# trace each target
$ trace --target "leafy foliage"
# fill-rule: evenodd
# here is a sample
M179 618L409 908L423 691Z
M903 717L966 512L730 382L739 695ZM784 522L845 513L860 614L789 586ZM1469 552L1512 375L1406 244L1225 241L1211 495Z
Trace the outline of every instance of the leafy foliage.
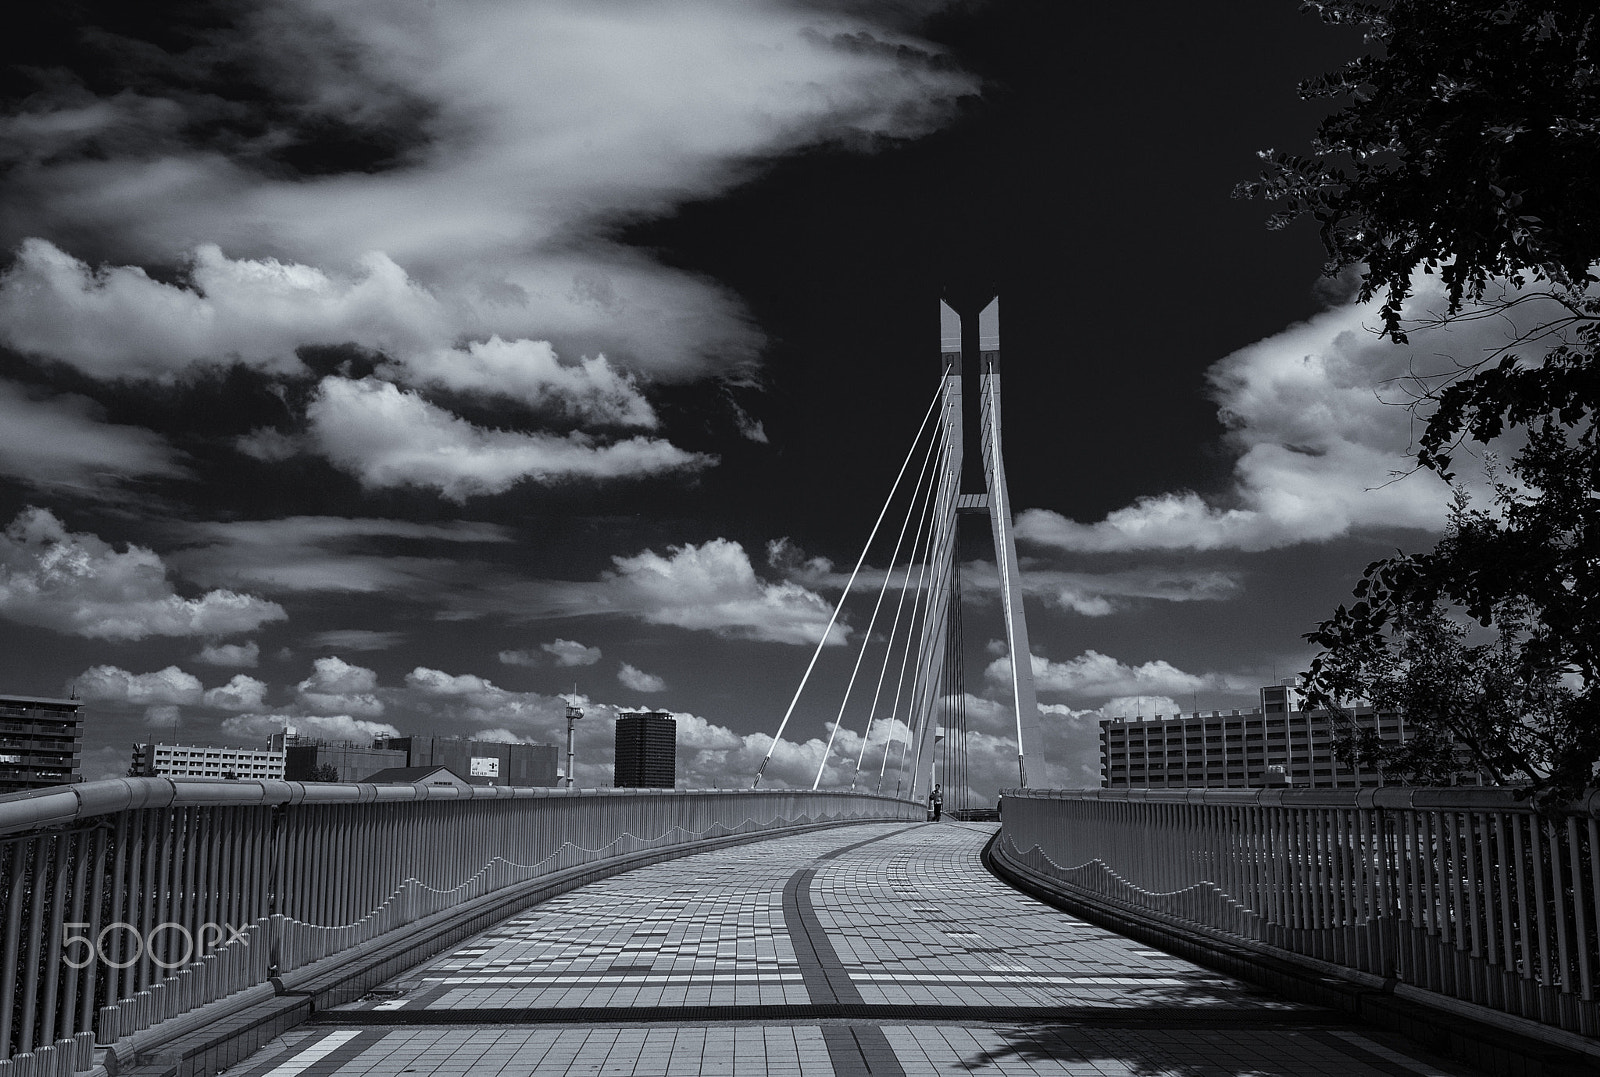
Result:
M1600 8L1590 0L1329 0L1302 5L1332 23L1361 25L1374 51L1301 88L1305 97L1346 99L1320 126L1310 156L1263 153L1268 169L1239 193L1278 202L1275 226L1308 215L1319 222L1331 272L1360 264L1362 301L1382 296L1383 334L1403 344L1416 274L1440 276L1449 306L1433 324L1496 316L1517 327L1506 346L1486 357L1464 360L1436 380L1416 380L1411 404L1426 420L1417 462L1452 480L1452 453L1464 440L1485 443L1509 433L1526 442L1492 478L1493 504L1477 509L1459 495L1446 536L1430 553L1398 556L1369 565L1355 598L1306 638L1326 649L1309 672L1311 700L1331 707L1361 696L1400 708L1431 738L1387 762L1418 781L1446 777L1459 750L1499 782L1526 783L1541 795L1568 796L1593 785L1600 746L1600 463L1594 419L1600 404L1600 306L1593 269L1600 258ZM1473 643L1454 609L1490 632L1489 642ZM1388 750L1355 736L1350 751L1382 754Z

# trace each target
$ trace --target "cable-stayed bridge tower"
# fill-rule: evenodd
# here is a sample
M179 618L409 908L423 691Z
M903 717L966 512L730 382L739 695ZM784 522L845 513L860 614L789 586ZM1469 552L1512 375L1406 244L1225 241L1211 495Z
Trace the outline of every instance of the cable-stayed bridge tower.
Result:
M870 647L879 646L883 656L862 731L852 787L859 778L874 729L883 729L879 784L898 744L898 770L910 769L910 795L916 797L938 782L937 747L944 739L946 780L966 788L967 735L962 674L960 519L981 514L990 522L1010 672L1010 703L1015 715L1018 785L1051 784L1042 736L1002 450L1000 392L999 300L991 290L950 291L940 303L939 381L915 439L753 782L758 786L887 516L904 484L910 491L903 521L870 618L860 636L859 650L812 787L820 784ZM887 635L874 632L891 589L898 593ZM904 483L921 448L921 472L910 484ZM887 707L882 726L878 726L880 700ZM891 682L887 674L896 663L899 671ZM898 567L910 534L903 570Z
M940 303L941 424L947 463L941 475L940 511L948 517L947 540L935 548L933 578L944 583L930 597L931 616L924 621L923 648L934 670L944 669L946 648L960 648L959 573L958 517L969 514L986 514L991 526L1007 649L1011 667L1011 701L1014 711L1019 785L1030 786L1029 754L1034 756L1033 785L1046 775L1042 738L1002 448L999 299L986 289L949 293ZM937 696L925 703L916 758L931 760L936 727ZM940 685L944 693L963 691L961 684Z

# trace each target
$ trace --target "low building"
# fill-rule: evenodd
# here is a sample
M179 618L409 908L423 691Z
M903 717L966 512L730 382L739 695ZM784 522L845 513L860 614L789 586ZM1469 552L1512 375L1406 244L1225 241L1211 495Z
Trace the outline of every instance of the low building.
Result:
M285 752L280 749L252 749L229 747L147 743L134 745L129 774L135 776L176 777L196 777L226 779L282 779L285 775Z
M473 783L526 787L551 787L557 785L557 748L552 745L493 742L430 736L379 737L373 747L405 752L405 767L444 766Z
M673 788L676 780L675 770L676 722L667 712L644 711L640 712L620 712L616 718L614 788Z
M375 784L393 784L442 785L469 788L472 784L449 768L441 766L422 766L385 769L370 775L363 780Z
M294 781L323 781L356 782L366 780L377 771L410 765L407 754L404 750L348 745L335 745L293 738L285 746L285 778Z
M1261 706L1252 712L1239 712L1108 719L1100 722L1100 750L1103 788L1254 788L1272 786L1347 788L1383 785L1386 777L1379 771L1354 768L1338 758L1334 751L1338 720L1326 710L1305 711L1294 680L1261 688ZM1356 727L1375 730L1383 740L1402 744L1408 736L1405 717L1396 712L1358 706L1349 717ZM1483 784L1480 776L1464 772L1457 784Z
M15 695L0 695L0 794L75 783L81 780L82 706L80 701Z

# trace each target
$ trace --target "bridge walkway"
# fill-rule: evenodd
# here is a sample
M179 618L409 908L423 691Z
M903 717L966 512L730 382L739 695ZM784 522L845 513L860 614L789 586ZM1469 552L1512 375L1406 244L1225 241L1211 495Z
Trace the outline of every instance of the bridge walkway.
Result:
M672 860L583 887L526 911L350 1005L317 1016L230 1070L229 1077L515 1077L519 1075L716 1075L720 1077L888 1077L944 1073L1190 1076L1331 1074L1340 1077L1458 1077L1472 1071L1422 1055L1404 1041L1351 1026L1328 1011L1275 999L1239 982L1090 925L1019 894L986 873L979 856L993 825L944 822L930 825L874 824L785 837Z

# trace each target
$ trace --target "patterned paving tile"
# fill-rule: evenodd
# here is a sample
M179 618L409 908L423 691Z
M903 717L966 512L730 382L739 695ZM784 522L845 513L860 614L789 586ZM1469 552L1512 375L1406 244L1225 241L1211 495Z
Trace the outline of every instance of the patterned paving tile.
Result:
M960 1073L1244 1077L1330 1074L1339 1077L1456 1077L1466 1071L1415 1056L1407 1047L1332 1022L1324 1012L1267 997L1236 981L1072 918L1007 888L984 871L979 854L993 827L945 822L937 825L870 825L788 837L682 858L600 881L528 910L410 972L376 994L282 1037L231 1073L230 1077L439 1077L531 1075L873 1077Z

